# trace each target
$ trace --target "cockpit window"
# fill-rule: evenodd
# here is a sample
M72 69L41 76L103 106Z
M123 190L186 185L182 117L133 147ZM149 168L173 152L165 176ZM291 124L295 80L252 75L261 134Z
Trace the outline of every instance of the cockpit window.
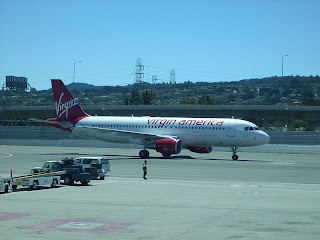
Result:
M244 130L246 131L248 131L261 130L257 127L245 127Z

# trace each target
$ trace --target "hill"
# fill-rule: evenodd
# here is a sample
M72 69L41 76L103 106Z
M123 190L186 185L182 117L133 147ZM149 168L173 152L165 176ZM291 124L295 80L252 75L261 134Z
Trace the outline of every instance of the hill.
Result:
M194 83L189 81L176 84L163 83L155 85L145 82L139 85L113 86L95 86L91 84L83 83L77 83L66 85L78 99L81 104L93 105L100 104L105 105L144 104L170 105L183 104L194 104L211 105L215 104L234 105L241 105L245 104L256 105L274 105L278 104L299 105L320 105L320 76L311 76L307 77L301 76L295 76L277 77L273 77L258 79L252 79L230 82L198 82ZM30 92L20 92L0 91L0 102L1 106L43 106L52 104L52 91L38 91L34 90Z

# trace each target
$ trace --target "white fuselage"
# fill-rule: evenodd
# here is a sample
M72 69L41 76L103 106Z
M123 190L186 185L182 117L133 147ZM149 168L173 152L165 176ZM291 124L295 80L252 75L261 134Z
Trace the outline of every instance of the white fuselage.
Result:
M139 145L145 145L145 141L142 141L140 135L147 134L151 134L165 136L174 136L180 139L183 147L194 146L209 146L240 147L246 147L262 145L268 142L270 138L266 133L258 129L256 125L250 122L236 119L214 118L193 118L137 117L106 117L90 116L79 121L72 129L72 133L77 135L102 141L120 143L133 143ZM132 135L121 134L121 131L132 132Z

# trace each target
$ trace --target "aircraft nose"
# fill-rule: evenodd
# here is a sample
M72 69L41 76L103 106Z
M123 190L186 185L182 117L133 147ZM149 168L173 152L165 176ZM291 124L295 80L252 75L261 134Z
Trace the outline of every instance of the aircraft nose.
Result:
M270 141L270 137L267 133L263 132L260 132L258 139L257 139L258 141L261 145L264 144L268 143Z

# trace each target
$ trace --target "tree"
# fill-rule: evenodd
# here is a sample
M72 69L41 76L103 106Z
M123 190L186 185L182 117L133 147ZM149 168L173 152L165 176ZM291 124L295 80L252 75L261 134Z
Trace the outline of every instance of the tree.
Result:
M141 105L142 101L142 99L141 95L137 89L134 89L131 94L130 105Z
M302 105L309 106L320 106L320 99L305 99L302 103Z
M229 94L228 98L228 102L231 103L236 101L236 100L233 94Z
M197 103L196 99L195 98L191 98L187 97L185 99L181 101L181 104L186 105L196 105Z
M143 91L142 94L142 104L145 105L151 105L153 101L154 97L152 91L148 91L147 89Z
M215 105L219 104L215 99L210 97L209 95L207 95L199 97L198 102L199 105Z

